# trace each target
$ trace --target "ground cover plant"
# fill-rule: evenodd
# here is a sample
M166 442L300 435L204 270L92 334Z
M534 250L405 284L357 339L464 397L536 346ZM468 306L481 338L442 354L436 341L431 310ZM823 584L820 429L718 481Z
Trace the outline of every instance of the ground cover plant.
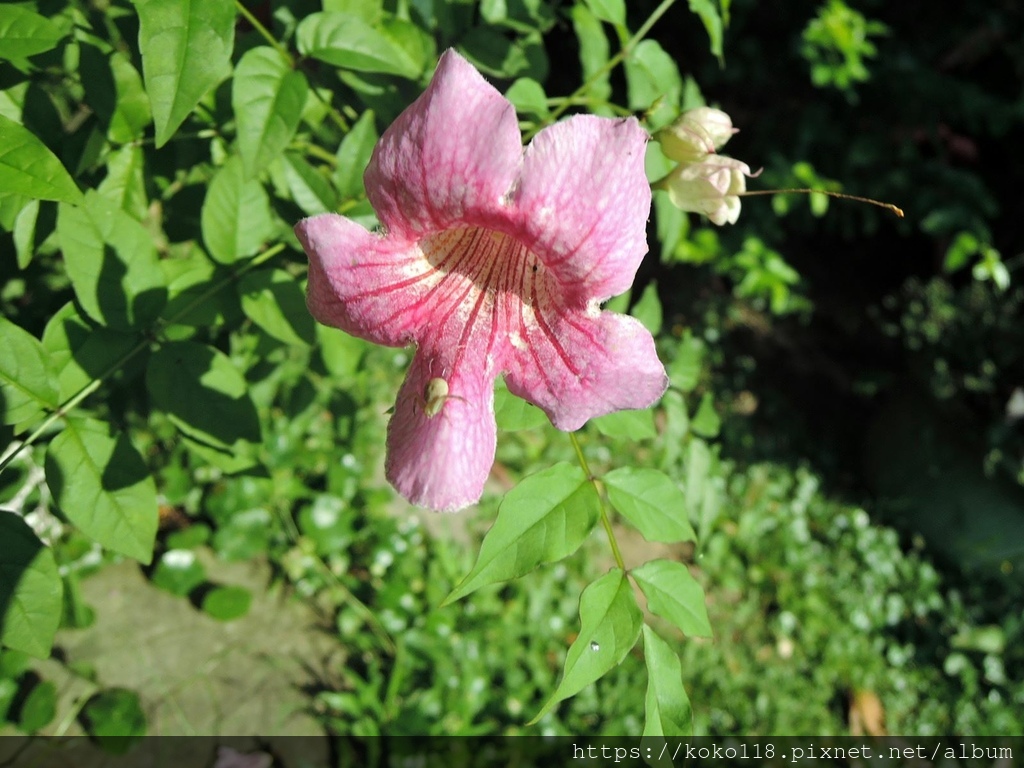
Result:
M307 0L231 2L37 0L0 7L0 715L11 731L109 736L153 734L151 691L64 654L61 639L88 631L104 605L85 599L91 574L129 558L151 584L228 627L273 587L313 606L339 657L310 673L303 705L330 734L603 733L657 737L695 733L1014 733L1022 729L1020 416L1019 237L1007 224L1020 205L982 140L1017 158L1024 119L1022 17L1014 8L966 9L940 34L915 37L905 11L837 0L771 15L751 2ZM908 214L812 193L743 198L753 186L856 194L898 203ZM253 561L269 566L259 592L225 579L216 564ZM866 261L863 251L901 252L902 261ZM69 702L56 681L72 678L81 691ZM964 523L957 502L979 511ZM950 93L939 119L928 109Z

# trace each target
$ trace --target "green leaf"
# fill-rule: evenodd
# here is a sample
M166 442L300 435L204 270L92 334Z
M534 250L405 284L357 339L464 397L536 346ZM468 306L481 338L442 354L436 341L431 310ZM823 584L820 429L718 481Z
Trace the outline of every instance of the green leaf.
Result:
M684 495L669 476L655 469L628 467L614 469L602 478L610 502L615 509L634 525L647 540L668 543L695 541L696 536L688 519Z
M721 420L715 409L711 393L705 392L691 423L691 428L694 433L706 438L714 438L718 434L721 424Z
M243 587L218 587L209 591L205 596L202 602L202 609L209 615L222 621L229 621L239 618L248 612L251 602L251 593Z
M94 739L106 752L117 755L126 754L147 732L147 721L137 692L121 688L111 688L100 691L89 698L82 710L80 718L84 725L86 733Z
M17 424L33 419L46 410L55 410L59 404L56 373L40 341L26 331L5 318L0 317L0 349L4 350L0 358L0 424Z
M691 331L687 330L678 345L676 356L669 367L668 372L672 386L685 392L690 392L699 382L703 366L703 360L705 349L704 342L698 338L694 338Z
M630 572L647 599L647 605L650 612L671 622L685 634L692 637L713 637L706 609L704 592L685 564L657 558Z
M89 419L73 419L48 447L45 466L47 484L62 513L86 535L105 547L148 564L152 557L158 522L158 510L155 484L142 458L125 435L109 436L107 424Z
M547 118L550 113L547 101L547 96L541 84L530 78L519 78L508 88L505 94L506 98L513 103L518 113L539 120Z
M166 288L164 276L151 235L141 224L115 204L95 191L89 190L81 207L61 204L58 212L57 229L68 275L80 304L89 316L98 323L120 330L145 327L158 317L166 301Z
M57 205L50 201L30 200L17 215L12 232L17 258L18 267L22 270L26 268L42 244L53 232L55 228Z
M16 61L53 49L64 36L63 32L47 18L17 5L6 4L0 6L0 59Z
M723 62L723 20L713 0L688 0L690 10L700 18L706 30L710 40L712 53L718 58L719 62ZM728 7L728 2L723 2L724 7Z
M342 198L361 198L365 196L363 174L369 162L374 147L378 139L373 110L367 110L359 118L342 141L336 155L337 164L334 173L334 183Z
M679 657L665 641L648 625L642 627L644 642L644 653L648 676L645 710L644 738L671 736L676 737L693 735L693 711L682 681L682 669ZM670 759L664 765L672 765Z
M107 166L107 175L97 188L99 193L137 220L142 221L148 213L148 199L145 187L145 176L144 155L142 149L137 146L128 145L112 152L108 157Z
M404 48L398 45L387 35L368 24L356 16L341 12L321 12L309 15L300 22L296 32L296 43L300 53L341 68L366 72L398 75L411 79L417 79L424 68Z
M332 376L343 379L352 375L358 368L363 356L369 347L368 342L348 334L340 330L317 324L315 328L322 359L327 370Z
M193 551L186 549L169 549L160 558L150 577L151 582L156 586L178 596L185 596L205 581L205 570Z
M663 319L662 306L657 291L656 283L651 282L644 290L640 298L632 309L630 314L641 322L653 335L657 335L661 330Z
M40 658L48 657L60 621L63 597L63 586L52 551L43 545L25 521L17 514L0 510L0 539L3 543L0 553L0 644Z
M264 45L247 51L237 65L232 81L232 105L236 120L238 148L243 161L246 176L251 178L278 156L290 142L299 124L308 94L308 83L303 73L292 69L279 52Z
M133 0L140 21L139 48L142 54L145 85L150 99L155 126L157 149L165 144L206 93L229 73L234 40L235 7L231 0Z
M654 415L651 409L643 410L627 410L619 411L596 418L591 422L598 431L609 437L636 441L654 438L657 434L657 429L654 422Z
M618 26L626 25L626 15L625 0L587 0L587 5L596 17L613 25Z
M706 443L702 440L696 438L691 440L688 446L685 461L686 478L684 483L687 510L691 519L698 519L703 505L712 461L711 453Z
M581 595L580 604L581 630L567 653L562 678L557 688L532 721L536 722L561 701L574 695L619 664L636 643L642 627L642 614L628 580L620 569L613 569L587 587Z
M125 53L117 52L109 54L92 45L82 44L80 48L80 67L86 100L106 127L106 132L111 141L118 144L126 144L140 138L153 119L149 98L144 89L141 76Z
M678 67L672 57L654 39L647 39L640 42L626 59L625 66L629 109L636 111L654 110L648 120L652 127L659 127L666 124L678 115L683 86Z
M581 469L563 462L526 478L504 496L494 524L485 537L475 566L445 600L443 604L451 603L486 585L518 578L541 564L561 560L577 550L597 522L600 512L600 500L595 489Z
M57 692L55 684L50 681L42 681L34 686L25 698L20 709L18 724L18 728L25 733L34 733L42 729L52 721L56 714L56 706Z
M315 339L315 323L306 306L304 293L295 278L283 270L264 269L248 273L239 281L238 289L244 313L269 335L287 344L300 345L311 345Z
M579 59L581 63L583 82L593 82L588 91L588 98L596 105L595 112L606 113L600 106L611 98L611 86L608 71L604 69L609 61L610 53L609 43L603 27L599 20L584 4L575 3L571 11L574 31L579 41Z
M201 227L204 241L212 257L220 263L229 264L237 260L254 254L273 232L273 224L268 197L262 185L254 180L247 180L242 161L238 156L233 156L224 163L211 182L202 206Z
M50 151L42 141L21 125L0 114L0 190L8 194L16 194L35 199L52 200L75 204L82 200L81 192L58 158Z
M501 381L495 391L495 415L498 428L504 431L518 431L538 428L550 423L548 418L543 410L521 398L516 396L509 392L505 383Z
M339 202L338 194L329 181L303 158L295 153L288 152L284 156L284 170L289 190L295 202L308 216L326 212L336 212Z
M232 362L222 353L214 348L188 341L166 343L151 356L147 373L147 386L154 406L165 412L175 425L194 440L231 455L252 451L249 444L260 441L260 425L255 407L248 395L246 380Z

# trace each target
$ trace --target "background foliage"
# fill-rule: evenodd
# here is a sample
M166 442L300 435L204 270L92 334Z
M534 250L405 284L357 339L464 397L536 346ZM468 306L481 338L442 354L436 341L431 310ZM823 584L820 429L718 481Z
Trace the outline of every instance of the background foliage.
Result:
M83 599L90 575L126 557L138 561L151 587L179 596L208 618L230 623L247 614L268 584L312 605L340 655L311 676L304 700L323 728L335 733L768 733L1020 733L1024 708L1021 582L1022 376L1020 195L1008 170L1024 166L1024 13L1011 2L986 2L923 15L908 4L723 2L294 0L264 3L40 0L0 5L0 438L0 716L12 731L112 734L152 733L153 689L104 679L95 667L62 652L105 608ZM704 101L724 108L742 130L728 150L763 171L757 186L843 190L899 203L907 218L814 195L745 199L740 223L720 231L656 198L648 254L633 292L610 303L639 317L656 335L674 386L655 410L600 418L578 434L579 453L602 484L588 485L571 442L506 392L498 392L499 452L491 489L478 511L439 536L398 503L379 472L387 407L409 357L313 324L303 305L304 257L290 229L301 216L334 210L373 226L361 175L378 134L420 93L440 52L454 45L514 101L527 137L568 111L639 115L652 131ZM499 585L488 579L479 542L502 503L510 517L535 483L567 483L570 519L587 519L572 547L516 566L561 561ZM596 675L585 663L571 685L561 675L588 643L611 648L577 611L586 586L622 602L626 643ZM588 495L602 490L613 507L622 560L648 597L643 617L614 564ZM218 563L265 562L268 577L258 590L225 581ZM55 682L71 677L83 686L70 702ZM673 573L672 601L651 586ZM664 172L663 158L651 149L651 179Z

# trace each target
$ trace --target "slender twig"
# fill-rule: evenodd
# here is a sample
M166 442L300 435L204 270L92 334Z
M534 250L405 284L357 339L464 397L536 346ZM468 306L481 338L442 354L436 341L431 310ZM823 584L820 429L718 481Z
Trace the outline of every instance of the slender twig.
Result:
M570 432L569 436L574 448L579 462L588 479L594 486L599 496L601 521L606 533L614 559L619 569L626 570L623 558L613 530L608 512L609 505L603 488L598 479L594 476L584 455L580 444L574 432Z
M578 103L578 99L585 94L601 79L631 54L636 45L644 39L651 29L664 14L669 10L676 0L664 0L637 31L621 48L619 52L594 73L578 88L571 94L563 99L561 106L553 110L549 118L552 122L556 120L572 105ZM539 125L523 138L526 142L541 129Z

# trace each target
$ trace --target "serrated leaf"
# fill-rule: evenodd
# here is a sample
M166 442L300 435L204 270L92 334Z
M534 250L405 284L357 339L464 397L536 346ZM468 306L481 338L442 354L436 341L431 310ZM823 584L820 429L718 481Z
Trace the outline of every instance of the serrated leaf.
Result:
M668 543L695 541L696 536L688 519L684 494L667 475L655 469L631 467L620 467L610 472L602 478L610 502L615 509L634 525L647 540Z
M486 585L518 578L541 564L561 560L576 551L586 538L596 523L600 513L600 500L595 489L581 469L564 462L527 477L504 496L494 524L482 542L477 562L472 570L445 600L444 604L451 603Z
M46 146L43 142L23 126L0 114L0 190L8 194L17 194L33 199L52 200L75 204L81 201L83 195L60 161Z
M712 394L706 392L703 396L696 412L692 419L691 428L694 433L706 438L712 438L718 435L721 424L721 420L714 406Z
M609 437L637 441L657 437L657 429L655 425L653 411L647 408L646 410L628 410L618 411L593 419L591 422L598 431Z
M0 58L15 61L51 50L66 35L48 19L28 9L15 5L0 5Z
M648 674L648 684L645 703L645 721L643 738L670 736L676 737L693 735L693 711L682 681L682 669L679 657L668 644L650 626L644 625L643 630L645 662ZM663 764L671 767L673 763L669 760ZM660 764L648 761L652 765Z
M568 651L560 683L532 722L539 720L557 703L574 695L622 662L626 655L635 645L640 634L643 618L628 580L620 569L613 569L586 588L580 598L581 630Z
M587 0L587 5L596 17L617 26L624 25L626 21L626 15L625 0Z
M55 410L59 405L56 373L40 341L23 329L5 318L0 317L0 348L3 352L0 356L0 415L2 424L18 424L34 418L46 410Z
M304 73L292 69L279 53L272 48L264 46L251 49L244 54L236 67L232 81L232 105L236 120L238 148L243 161L246 176L251 178L283 152L293 137L299 124L308 94L308 84Z
M632 570L631 574L646 597L648 609L654 614L671 622L685 634L692 637L712 637L712 631L706 609L704 592L685 564L658 558Z
M250 449L244 444L259 442L260 426L255 407L250 399L244 377L225 355L212 347L186 341L166 343L151 356L147 372L147 386L154 406L165 412L175 425L191 438L217 450L231 454L242 453Z
M156 148L164 145L207 92L228 74L234 39L235 7L231 0L133 0L140 21L139 48L142 54L144 80L151 104L156 131Z
M338 194L329 181L299 155L289 152L284 155L284 171L289 190L295 203L308 215L315 215L320 213L336 211L339 203Z
M411 79L417 79L424 69L404 48L398 45L387 35L368 24L356 16L341 12L321 12L309 15L299 23L296 33L296 44L302 54L341 68L365 72L399 75Z
M237 260L254 254L273 232L273 224L268 197L262 185L254 180L247 180L241 158L233 156L224 163L211 182L202 206L201 225L203 237L211 256L220 263L229 264Z
M342 141L336 155L337 164L334 174L334 183L342 198L357 198L365 196L363 181L363 175L378 139L373 110L367 110L359 118Z
M244 313L269 335L287 344L302 345L311 345L315 339L315 323L306 306L304 293L295 278L282 270L265 269L248 273L239 281L238 291Z
M110 436L104 422L73 419L48 447L45 467L47 484L60 510L83 533L105 547L148 564L152 557L158 522L156 487L142 458L125 435Z
M502 380L496 389L495 394L495 416L498 428L504 431L517 431L542 427L550 422L543 410L521 398L510 393Z
M120 330L145 327L158 317L166 301L165 280L151 236L143 226L115 204L91 189L80 207L61 204L58 213L57 229L68 275L80 304L89 316L98 323Z
M3 543L0 553L0 644L40 658L48 657L60 621L63 596L63 586L52 551L43 545L22 517L10 512L0 511L0 539Z

